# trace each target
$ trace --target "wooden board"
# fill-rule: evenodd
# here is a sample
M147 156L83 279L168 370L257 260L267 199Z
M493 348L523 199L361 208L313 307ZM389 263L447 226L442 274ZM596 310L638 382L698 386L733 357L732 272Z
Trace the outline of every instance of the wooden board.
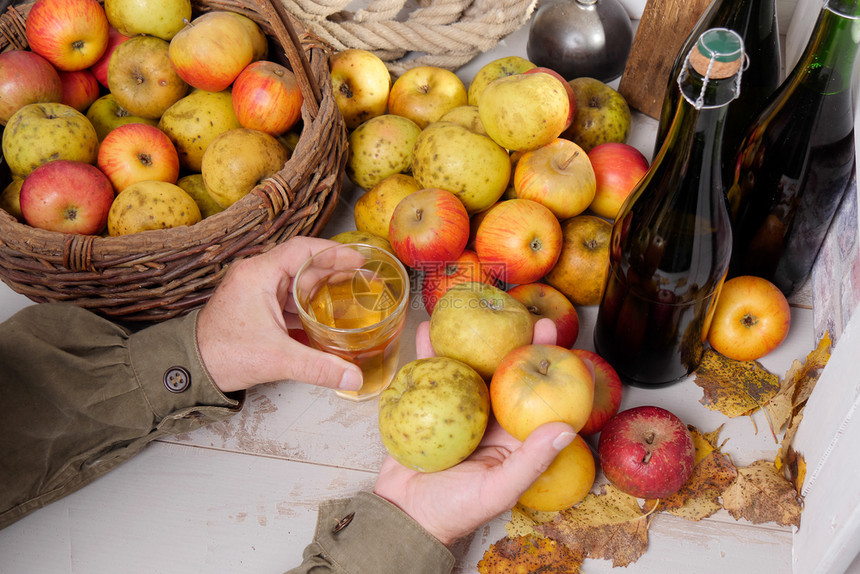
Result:
M711 0L648 0L639 23L627 63L619 85L619 91L625 98L630 106L653 118L659 118L668 77L677 54L705 10L710 4Z

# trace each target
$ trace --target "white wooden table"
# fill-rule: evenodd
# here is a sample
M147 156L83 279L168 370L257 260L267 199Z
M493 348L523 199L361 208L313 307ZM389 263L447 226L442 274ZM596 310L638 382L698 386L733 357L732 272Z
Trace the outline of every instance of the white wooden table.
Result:
M372 488L378 467L386 454L377 431L377 401L353 404L326 390L285 382L259 387L248 392L245 409L229 421L149 445L137 457L82 490L0 531L0 574L102 573L251 572L257 574L282 572L299 563L304 546L311 541L319 501ZM772 524L755 525L735 520L723 511L697 524L662 513L652 520L648 553L625 570L634 573L694 572L701 574L791 572L792 530ZM724 449L738 466L774 456L777 448L762 415L731 420L700 405L701 390L688 380L663 390L627 389L622 409L641 404L662 405L705 432L723 425ZM761 363L780 376L795 358L804 358L813 346L811 309L793 308L793 325L787 341ZM472 572L488 546L505 535L506 514L479 529L474 536L458 545L457 572ZM506 54L525 55L525 27L458 72L467 81L482 64ZM343 202L323 235L354 228L351 207L358 194L347 188ZM631 143L651 157L655 121L636 115ZM419 304L410 309L400 364L414 359L414 328L428 316ZM0 282L0 320L31 303ZM590 349L596 308L580 308L582 327L577 347ZM610 572L610 562L587 560L586 572Z

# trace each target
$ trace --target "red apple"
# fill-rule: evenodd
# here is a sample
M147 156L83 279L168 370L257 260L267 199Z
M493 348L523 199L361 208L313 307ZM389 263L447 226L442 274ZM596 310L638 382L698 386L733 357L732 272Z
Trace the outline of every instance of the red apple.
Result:
M58 70L71 71L85 69L94 64L103 54L107 46L110 27L102 5L96 0L37 0L33 5L26 19L25 32L31 50L45 57Z
M422 286L422 300L428 315L432 313L438 299L442 297L450 287L457 284L476 281L495 285L495 281L489 272L482 265L476 253L472 250L464 249L461 255L455 259L424 269L424 274Z
M469 216L461 201L451 192L436 188L426 188L410 194L399 202L393 211L389 224L389 241L398 258L408 266L421 269L440 265L457 259L464 252L469 232Z
M519 347L507 353L493 373L490 385L490 395L493 412L500 425L510 434L520 440L524 440L535 428L547 422L558 421L568 422L577 432L586 422L592 407L594 392L594 382L592 372L585 363L570 350L554 345L531 344Z
M594 369L595 384L594 403L588 420L578 433L586 436L596 434L602 430L608 420L618 412L623 395L623 385L614 368L605 360L596 353L588 350L580 349L573 349L573 352L583 360L590 361Z
M105 228L109 210L114 198L114 191L107 177L95 166L82 162L67 160L55 160L39 166L23 180L20 196L21 210L26 223L31 226L64 233L97 234Z
M516 197L535 201L549 208L559 220L568 219L581 213L588 208L595 196L596 188L595 174L587 154L581 147L568 139L557 138L544 146L524 153L517 162L513 178Z
M560 254L563 240L561 226L558 220L548 208L535 201L517 198L498 203L484 216L476 232L475 249L482 262L489 267L497 278L511 284L533 283L543 277L555 264Z
M774 350L783 342L789 331L791 322L791 311L785 296L775 285L763 278L752 276L737 276L725 282L719 294L708 334L709 343L716 351L729 358L741 361L749 361L758 359Z
M89 69L72 71L62 71L58 72L60 77L63 93L61 103L65 104L85 114L92 103L98 99L100 95L100 89L98 81Z
M604 475L618 489L636 498L655 499L664 498L678 491L692 474L695 464L695 448L691 434L684 423L670 411L657 406L639 406L619 412L604 425L598 443L598 456Z
M576 113L577 103L573 88L565 78L559 73L549 68L540 66L536 66L521 73L536 73L540 72L547 73L557 78L563 85L569 97L569 117L565 126L565 130L570 126Z
M579 319L576 309L566 296L553 287L543 283L529 283L515 286L509 289L508 293L524 304L531 314L534 322L544 317L552 319L556 326L557 332L556 345L570 349L575 343L579 333Z
M113 27L109 27L107 47L102 55L90 68L90 69L100 84L108 89L107 73L110 57L117 46L130 39L129 37L122 34Z
M626 199L649 168L648 160L638 149L628 144L613 142L607 142L598 145L591 149L588 154L596 179L596 192L594 198L589 207L592 212L599 216L609 219L614 219Z
M150 180L177 183L180 168L177 150L167 135L156 127L142 123L130 123L119 126L108 133L101 143L98 154L97 166L106 174L117 194L135 182Z
M0 54L0 124L5 125L8 120L15 112L26 104L39 103L60 102L62 95L62 85L57 71L46 59L33 52L22 50L11 50Z
M237 118L243 127L262 131L278 137L294 126L300 117L303 97L293 72L284 66L270 61L258 61L250 64L242 71L233 83L232 92L232 105Z

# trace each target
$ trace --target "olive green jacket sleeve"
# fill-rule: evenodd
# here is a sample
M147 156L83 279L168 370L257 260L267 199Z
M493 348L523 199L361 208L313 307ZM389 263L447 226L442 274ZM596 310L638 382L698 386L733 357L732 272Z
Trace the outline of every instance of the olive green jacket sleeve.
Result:
M151 326L134 333L78 307L59 303L28 306L0 325L0 395L5 403L0 418L0 528L86 485L136 454L149 442L161 436L189 431L208 423L227 418L240 409L243 393L228 398L210 380L196 346L196 312L180 318Z

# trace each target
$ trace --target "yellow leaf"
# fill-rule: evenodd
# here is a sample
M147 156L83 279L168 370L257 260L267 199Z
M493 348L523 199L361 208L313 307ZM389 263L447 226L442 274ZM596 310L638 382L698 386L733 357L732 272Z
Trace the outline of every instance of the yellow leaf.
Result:
M703 433L692 425L688 425L688 429L692 436L696 452L695 461L697 464L708 456L712 452L719 449L717 441L724 425L720 425L717 429L709 433Z
M794 487L776 468L772 461L759 460L747 467L737 468L738 476L734 483L722 493L723 507L736 519L744 518L755 524L774 522L783 526L792 525L799 526L801 511L801 502Z
M709 348L705 353L701 364L695 374L695 383L704 390L704 395L700 402L708 408L721 412L731 418L751 414L768 402L780 389L778 377L765 369L757 361L737 361L727 358Z
M507 523L505 527L508 537L527 536L536 534L534 529L536 525L551 521L559 513L555 512L543 512L530 509L518 504L511 510L511 520Z
M531 536L519 536L512 538L504 538L491 545L477 565L479 574L531 574L537 572L548 574L577 574L584 558L577 555L564 545L553 540Z
M734 482L737 476L737 471L727 456L716 450L712 450L702 461L697 464L690 478L676 493L659 501L659 510L668 512L674 515L688 520L697 521L712 515L721 508L720 497L725 490ZM658 502L650 502L649 506Z

